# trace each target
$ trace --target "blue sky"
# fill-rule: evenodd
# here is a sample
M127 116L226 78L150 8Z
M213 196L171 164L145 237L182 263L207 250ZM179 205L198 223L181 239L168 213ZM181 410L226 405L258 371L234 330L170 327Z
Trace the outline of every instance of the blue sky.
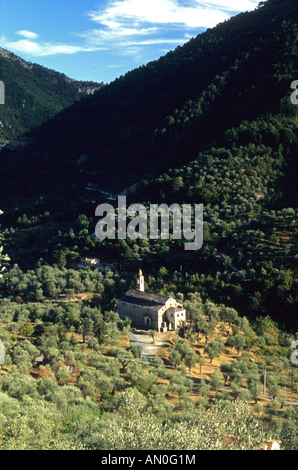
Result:
M56 70L76 79L109 82L135 68L156 59L186 42L192 37L243 11L251 11L257 7L260 0L79 0L0 0L0 46L18 55L24 59Z

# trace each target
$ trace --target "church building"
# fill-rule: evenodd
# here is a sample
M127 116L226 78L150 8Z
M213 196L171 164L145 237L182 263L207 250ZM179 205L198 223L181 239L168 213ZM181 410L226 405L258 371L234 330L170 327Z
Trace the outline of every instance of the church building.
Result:
M118 302L117 310L121 319L125 320L127 318L132 321L132 326L142 329L154 329L160 332L164 332L170 330L177 330L186 320L186 310L173 298L161 295L150 293L145 291L145 285L143 273L140 269L137 281L136 289L129 290Z

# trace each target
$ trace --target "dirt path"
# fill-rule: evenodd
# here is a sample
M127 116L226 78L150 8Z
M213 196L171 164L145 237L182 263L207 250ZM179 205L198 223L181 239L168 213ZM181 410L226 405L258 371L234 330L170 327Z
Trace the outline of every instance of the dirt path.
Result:
M142 357L146 358L153 356L159 348L161 348L165 346L164 342L159 340L154 343L153 342L152 337L146 334L138 334L130 332L129 336L131 343L141 344L142 348Z

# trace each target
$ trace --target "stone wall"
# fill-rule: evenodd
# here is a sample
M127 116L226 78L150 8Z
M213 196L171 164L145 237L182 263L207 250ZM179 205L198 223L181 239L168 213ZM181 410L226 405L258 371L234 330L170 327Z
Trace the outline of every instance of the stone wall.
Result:
M132 321L132 324L137 327L143 328L154 329L159 330L158 319L158 311L151 308L140 307L136 305L128 304L119 300L117 310L121 319L124 320L127 318Z

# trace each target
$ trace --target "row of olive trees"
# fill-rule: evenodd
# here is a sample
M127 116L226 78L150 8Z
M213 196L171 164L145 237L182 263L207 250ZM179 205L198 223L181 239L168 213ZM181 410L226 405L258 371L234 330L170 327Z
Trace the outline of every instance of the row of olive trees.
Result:
M117 275L108 269L103 273L99 270L86 269L82 270L68 269L60 269L54 266L44 265L33 270L23 271L18 265L14 265L0 280L0 290L6 296L13 298L21 299L25 301L40 301L46 298L57 298L61 293L71 297L76 294L85 292L102 294L106 290L111 293L115 292L116 287L122 282Z

